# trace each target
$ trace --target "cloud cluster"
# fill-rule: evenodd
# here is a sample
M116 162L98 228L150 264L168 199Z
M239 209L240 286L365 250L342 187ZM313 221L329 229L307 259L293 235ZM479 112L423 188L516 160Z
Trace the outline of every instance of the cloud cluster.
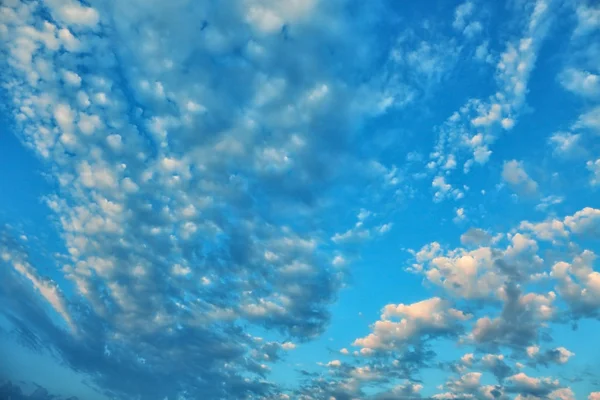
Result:
M354 366L337 360L327 365L336 369L336 378L323 380L329 385L351 385L355 398L366 386L352 371L361 371L366 379L386 382L392 377L419 383L418 373L425 367L432 368L438 346L455 342L474 350L447 366L458 375L441 386L443 391L432 397L442 399L465 398L474 399L543 398L574 399L573 391L557 379L532 377L520 370L527 366L534 368L566 364L576 354L563 346L542 349L542 344L553 340L548 325L575 322L583 318L598 318L600 295L595 292L595 276L599 273L594 268L595 256L590 250L585 250L571 262L562 261L552 264L540 255L541 242L551 242L558 246L575 248L578 239L588 239L595 236L594 219L597 209L586 208L564 218L536 223L524 221L512 233L495 235L473 227L460 238L466 247L446 250L437 241L412 252L415 262L407 269L438 288L440 296L410 304L389 304L382 309L381 318L371 326L371 333L353 341L358 350L351 354L346 350L341 353L356 360ZM532 290L540 279L549 281L554 289L546 292ZM482 378L487 373L497 379L494 385L482 383Z
M521 39L508 43L504 52L494 59L488 53L485 41L477 50L478 58L493 61L496 67L495 73L496 91L487 99L471 98L448 118L439 128L437 143L430 155L429 167L435 170L443 169L450 160L453 164L462 164L464 173L468 173L474 165L482 165L488 162L492 154L491 147L502 132L509 131L513 128L526 105L527 84L535 65L539 49L547 36L552 17L552 10L555 5L545 0L527 3L525 10L521 10L528 16L519 22L522 27ZM474 2L468 1L456 8L453 26L469 36L480 22L476 21L467 24L466 18L473 13Z
M0 46L3 94L20 140L42 161L53 190L42 199L60 239L59 253L44 257L11 226L0 231L0 310L19 342L89 378L92 386L109 398L302 399L574 399L573 391L556 378L532 376L531 370L567 364L576 354L553 340L551 325L600 318L600 273L591 243L600 236L600 210L591 206L518 222L511 231L468 227L454 237L439 238L410 253L409 279L421 279L427 292L416 300L391 299L376 319L331 359L318 363L319 372L302 370L299 384L286 388L270 380L270 371L290 353L327 330L331 305L346 282L348 265L364 243L407 228L389 218L422 178L436 208L451 199L455 230L480 217L468 208L469 187L454 177L489 162L496 139L513 128L527 107L528 84L558 5L555 1L513 2L508 7L523 17L513 22L518 31L497 54L487 48L480 2L468 1L458 5L440 30L428 21L401 29L394 18L379 15L383 2L331 1L224 0L218 4L192 1L6 0L0 6ZM490 96L469 99L434 130L435 142L425 166L412 150L402 160L376 150L385 139L366 127L434 96L436 87L447 83L467 51L494 67ZM591 186L600 185L600 166L594 140L600 131L599 75L590 44L598 33L598 9L578 4L571 41L582 48L580 61L561 67L557 80L562 88L589 103L545 142L564 160L584 156ZM545 181L525 162L510 155L495 176L519 194L537 195ZM53 399L42 387L29 396L11 382L0 387L0 398ZM424 371L451 372L436 389L424 382ZM543 213L564 202L560 195L545 196L535 210ZM441 359L439 355L447 348L461 348L462 359ZM44 264L58 267L44 276Z
M1 261L26 279L56 309L77 341L58 340L58 331L28 312L29 324L53 332L47 342L54 344L64 361L77 370L93 373L113 397L136 393L144 398L152 394L242 398L269 394L273 386L265 380L268 362L277 361L283 345L275 342L267 344L244 329L277 331L285 340L307 341L323 331L329 318L327 306L334 300L344 274L332 265L330 247L338 241L331 227L311 223L330 213L335 184L350 176L367 178L349 151L357 122L373 113L383 94L376 89L359 98L347 91L356 84L353 71L339 69L351 57L359 72L371 63L367 53L360 62L349 34L359 22L340 17L342 4L233 1L218 6L181 0L176 2L95 2L59 1L3 2L0 12L6 73L1 79L23 141L44 161L57 190L45 199L66 247L62 272L73 287L74 295L67 301L53 283L38 276L34 267L4 244ZM383 234L392 226L383 224L376 229Z
M435 336L456 333L460 323L470 317L459 310L450 307L446 301L436 297L409 305L401 304L389 304L384 307L380 320L373 325L373 332L367 336L356 340L353 345L360 347L362 353L368 354L379 349L390 349L401 348L408 344L416 343L429 335ZM398 323L392 320L398 318Z

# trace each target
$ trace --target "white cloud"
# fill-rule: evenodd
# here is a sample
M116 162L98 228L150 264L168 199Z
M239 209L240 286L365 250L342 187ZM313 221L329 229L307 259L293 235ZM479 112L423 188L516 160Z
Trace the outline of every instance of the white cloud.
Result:
M525 373L521 372L508 378L508 381L515 385L517 388L527 390L535 390L540 388L545 381L545 379L541 379L528 376ZM557 382L552 384L558 386Z
M558 352L559 356L558 360L560 364L564 364L567 363L570 358L575 355L574 353L563 347L559 347L555 350Z
M66 70L62 70L63 80L70 85L74 87L78 87L80 86L82 81L80 76L74 72Z
M563 262L563 261L557 263L553 266L551 276L557 281L557 291L567 303L574 314L581 316L591 316L596 315L600 310L600 272L593 270L593 263L596 258L595 254L588 250L586 250L574 258L572 263Z
M541 211L545 211L550 207L557 204L561 204L564 200L564 198L559 196L552 195L550 196L543 197L540 203L535 208L536 210Z
M600 135L600 106L596 106L596 107L581 115L576 122L573 127L575 129L588 129L595 133L595 134Z
M453 295L469 299L476 298L487 298L490 296L495 296L498 290L504 282L504 278L494 268L494 264L491 249L486 247L482 247L475 250L470 251L459 249L451 252L447 255L442 255L434 257L426 265L423 271L425 278L435 285L442 287Z
M578 211L571 216L566 216L564 219L564 223L574 234L591 235L595 235L600 233L600 209L596 209L590 207L586 207L579 211Z
M475 54L475 59L479 61L490 63L494 62L493 61L493 58L489 52L489 41L485 41L479 45L476 49Z
M296 348L296 345L294 343L290 342L285 342L282 344L282 348L286 350L292 350Z
M439 298L432 298L423 301L407 305L403 304L390 304L385 306L382 312L381 320L375 322L372 333L363 338L355 339L354 345L362 348L374 350L380 349L399 348L421 335L436 333L451 332L457 330L457 324L468 319L468 315L459 310L450 307L449 303ZM400 322L393 322L392 318L400 318Z
M583 97L594 98L600 96L600 76L591 72L574 68L567 68L559 75L560 82L564 88L573 93Z
M374 225L374 222L365 224L366 221L370 219L372 213L362 208L357 217L357 221L353 227L342 233L336 233L330 238L334 243L343 244L355 244L385 234L391 230L393 226L393 223L385 223L378 225ZM334 265L342 266L345 262L344 257L338 256L333 261Z
M247 0L244 5L246 14L246 19L254 28L263 33L270 34L276 32L282 28L285 23L296 23L300 22L304 19L310 17L316 6L317 1L313 0L294 0L283 3L271 0L266 1Z
M600 29L600 7L595 7L584 4L579 4L576 9L577 25L574 31L574 36L581 36L592 33L596 30Z
M467 353L461 357L461 361L465 364L470 366L474 361L474 355L471 353Z
M435 190L434 197L434 202L439 202L447 198L453 198L457 200L463 198L464 194L461 190L457 188L453 188L451 184L447 183L444 176L436 176L432 182L432 186Z
M94 8L83 6L79 3L74 1L67 1L63 2L57 1L49 1L49 2L56 12L56 13L65 23L75 25L82 25L90 27L93 27L99 23L99 13Z
M261 398L274 387L266 383L267 362L296 347L292 342L264 342L246 334L251 330L266 330L287 340L310 340L324 331L329 317L328 309L342 283L347 253L363 241L401 228L390 221L386 205L376 208L363 199L412 190L404 180L404 168L374 163L379 187L364 170L367 147L355 149L355 128L370 117L408 104L448 77L462 50L454 39L436 37L428 27L423 35L410 32L398 38L381 73L358 89L356 80L373 66L374 54L360 11L360 24L345 20L347 10L336 2L252 0L228 3L225 8L198 2L111 2L95 9L77 2L48 1L51 23L35 7L36 2L3 2L0 32L7 42L6 90L25 142L45 161L58 194L47 199L67 254L62 255L65 277L74 285L73 299L85 305L86 314L73 319L58 286L37 276L23 261L14 267L68 323L85 331L102 325L111 335L88 331L91 349L111 347L106 364L85 371L106 381L117 372L121 390L140 390L145 398L154 389L151 371L159 365L169 381L162 389L175 399L180 388L193 390L201 379L206 398L239 398L240 392ZM438 337L457 339L471 316L459 309L471 299L486 305L512 304L507 282L543 275L544 260L537 255L544 240L566 242L569 236L597 234L596 209L586 209L569 217L522 224L507 236L474 230L460 238L467 248L446 249L434 242L415 253L414 268L440 295L417 303L387 305L367 336L354 341L370 366L349 366L336 359L328 363L336 387L331 397L316 389L313 398L362 398L361 383L399 377L412 368L410 357L429 357L425 343ZM547 4L537 1L519 41L508 43L496 66L496 87L486 100L472 100L453 115L441 130L429 173L435 201L462 198L469 189L451 174L489 161L498 131L513 129L526 100L527 84L544 32ZM552 271L559 294L577 314L592 315L598 276L590 265L577 261ZM537 322L549 322L555 311L553 294L521 293L515 303ZM470 39L483 29L471 2L457 7L453 26ZM510 184L535 193L538 185L515 159L504 164L503 178ZM481 372L463 373L450 384L471 391L473 396L492 399L493 386L481 386ZM503 335L506 320L475 308L478 318L474 336ZM333 201L358 201L353 210L363 207L345 229L322 222L344 214ZM552 142L562 153L571 151L580 133L554 137ZM388 349L407 360L380 364L369 357ZM571 129L595 129L597 116L591 109ZM389 389L392 396L418 393L420 386L407 382ZM487 42L477 48L476 57L490 63L494 58ZM355 195L339 187L346 181L365 190ZM470 353L463 357L462 369L480 362ZM564 347L556 348L560 363L573 355ZM569 85L590 92L587 77ZM466 221L465 207L454 207L456 220ZM512 381L524 386L534 378L518 376ZM568 390L555 388L553 397L568 396ZM88 349L70 343L65 352ZM478 211L469 209L469 220L478 218ZM118 358L120 368L105 368ZM126 375L131 360L138 369ZM124 378L142 376L144 384ZM546 198L543 208L559 200ZM166 353L172 363L160 363Z
M0 260L5 262L11 264L15 271L22 275L30 281L33 286L39 293L65 321L73 333L77 333L77 328L67 308L67 303L63 295L58 287L54 282L44 279L38 275L34 267L20 254L15 249L5 247L3 243L0 243Z
M525 170L522 162L514 160L503 162L502 179L516 190L521 191L526 194L536 194L538 187L537 182L530 178Z
M563 222L557 219L553 219L545 222L537 223L531 223L528 221L524 221L520 223L519 229L527 231L533 232L537 238L541 240L552 241L563 239L568 237L568 233Z
M599 186L600 184L600 159L598 159L594 161L590 160L586 164L587 169L591 172L590 183L593 186Z
M555 132L549 139L549 144L554 148L554 154L563 157L571 157L579 155L584 151L580 144L581 140L581 135L568 132Z
M455 13L455 18L453 22L453 26L455 29L462 30L467 25L466 19L471 16L474 10L474 5L471 1L467 1L456 7Z
M576 398L574 392L569 388L562 388L554 390L553 391L549 393L548 398L554 400L575 400Z
M470 23L464 28L463 33L467 38L473 38L478 35L480 34L483 29L483 25L478 21L474 21Z
M474 12L475 8L473 2L467 1L461 4L456 8L454 17L453 26L455 29L463 33L467 38L471 39L478 35L483 29L481 22L472 19Z
M466 217L464 208L458 208L455 210L455 214L456 214L453 220L456 223L466 220Z
M74 366L108 382L116 371L103 365L80 364L74 351L113 345L112 357L138 365L131 354L144 358L147 369L127 376L143 376L147 386L133 381L106 389L124 391L125 398L155 389L151 372L161 354L168 354L173 363L163 368L164 376L178 376L160 389L174 398L198 378L204 380L202 398L239 397L236 389L260 397L265 393L263 360L254 360L258 344L250 343L241 325L281 332L286 339L309 340L323 331L329 318L327 308L341 284L343 273L330 265L337 252L329 241L336 229L284 220L281 215L296 215L302 221L317 221L331 213L326 196L339 171L365 183L372 178L357 173L365 160L335 161L339 157L347 159L350 129L369 115L361 103L353 94L354 78L339 74L325 48L336 49L336 61L343 51L355 66L355 47L345 44L354 27L335 4L324 8L317 2L239 1L224 8L198 2L92 2L96 10L77 1L3 2L0 29L9 40L2 47L6 60L2 83L23 140L44 162L58 194L47 196L64 249L65 278L73 284L73 297L89 310L81 327L104 326L111 335L91 331L85 349L79 344L60 349ZM40 280L29 279L61 313L58 293ZM366 231L375 237L391 229L390 221L368 221ZM282 25L289 26L294 46L282 45ZM265 93L265 76L281 83ZM193 377L180 371L183 364L200 372ZM374 86L365 92L380 94L382 89Z

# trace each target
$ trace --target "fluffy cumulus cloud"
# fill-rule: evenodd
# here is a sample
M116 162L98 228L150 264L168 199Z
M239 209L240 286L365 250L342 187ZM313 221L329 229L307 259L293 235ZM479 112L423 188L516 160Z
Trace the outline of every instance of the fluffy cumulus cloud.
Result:
M483 27L481 22L473 18L474 10L475 6L473 2L469 1L461 4L456 8L455 13L455 17L452 26L457 30L463 33L466 37L471 38L475 36L483 30Z
M370 326L370 333L355 340L352 344L356 349L352 354L346 349L340 354L353 357L359 365L343 364L335 358L326 365L335 369L335 378L326 378L327 388L353 388L344 396L365 396L365 389L374 382L386 383L390 378L418 380L419 369L434 366L433 361L446 340L455 341L474 350L449 365L456 375L445 382L432 398L471 398L475 399L518 398L575 398L572 390L557 378L531 376L520 370L526 367L534 368L566 365L577 355L564 346L547 347L541 344L553 340L549 324L575 323L583 318L597 318L600 305L596 301L600 296L594 292L595 260L593 253L587 250L571 262L561 261L554 265L540 255L543 242L554 242L556 246L575 246L570 240L571 235L586 239L593 238L595 233L580 220L591 217L595 209L585 209L550 222L522 222L508 234L495 234L472 228L460 238L465 248L446 249L436 241L413 253L414 263L406 270L422 276L425 281L439 289L444 298L435 297L410 304L388 304L382 309L380 318ZM546 292L531 290L542 279L550 284ZM305 389L324 384L323 376L312 379ZM378 396L388 396L390 391L383 391ZM489 384L489 377L496 379L494 384ZM484 384L481 376L488 376Z
M374 323L371 333L367 336L356 340L353 345L360 347L362 352L368 354L379 349L400 348L430 335L437 336L456 333L459 328L459 322L467 320L469 316L459 310L450 307L445 301L436 297L412 304L389 304L384 307L380 320ZM393 321L396 317L399 321Z
M586 128L592 130L596 135L600 134L600 106L597 106L581 115L578 119L574 126L576 128Z
M598 8L593 4L544 0L511 2L497 11L492 4L473 0L445 5L442 15L431 16L430 6L344 0L228 0L216 3L190 1L6 0L0 4L0 74L3 123L19 142L0 146L0 156L10 161L0 168L0 238L0 351L19 349L21 359L0 368L0 397L19 399L73 399L66 383L40 375L36 356L63 369L98 399L374 399L599 399L583 379L552 373L587 357L554 328L600 321L600 270L596 255L600 229L597 188L600 184ZM570 55L548 70L543 47L554 32L553 21L564 17L573 24L562 38ZM544 107L559 109L567 93L573 108L556 120ZM539 200L537 205L509 200L522 196ZM543 85L552 93L530 96ZM15 150L26 147L31 164ZM500 25L510 33L491 36Z
M593 98L600 95L600 76L588 71L571 68L564 71L561 76L561 83L565 88L567 90L581 96Z
M510 385L509 390L518 393L522 396L527 396L546 397L556 389L559 387L558 381L550 378L539 378L531 377L522 372L521 372L508 378Z

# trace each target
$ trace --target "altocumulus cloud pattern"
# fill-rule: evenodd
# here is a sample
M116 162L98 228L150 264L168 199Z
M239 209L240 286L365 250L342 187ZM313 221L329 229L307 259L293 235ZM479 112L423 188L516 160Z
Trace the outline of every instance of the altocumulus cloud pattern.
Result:
M600 399L600 264L596 254L600 249L600 5L592 0L435 1L347 0L3 0L0 4L0 97L0 396L4 399L156 399L377 400L410 399Z

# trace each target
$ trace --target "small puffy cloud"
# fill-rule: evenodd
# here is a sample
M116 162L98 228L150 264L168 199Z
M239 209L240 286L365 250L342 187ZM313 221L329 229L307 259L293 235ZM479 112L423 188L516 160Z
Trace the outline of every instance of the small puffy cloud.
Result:
M462 32L464 36L470 39L478 35L483 29L482 22L475 20L473 20L473 16L475 9L474 3L469 0L456 7L454 15L453 28L460 32Z
M488 371L492 373L496 378L499 383L503 383L504 379L514 373L513 370L506 362L504 355L500 354L487 354L482 357L481 361L481 365Z
M591 160L586 163L586 168L590 171L591 175L590 180L590 185L593 186L600 186L600 159L598 159L594 161Z
M459 5L455 10L454 16L454 20L452 26L458 31L463 33L469 39L474 37L480 33L483 28L482 24L478 21L471 18L474 13L475 9L474 3L469 0Z
M489 243L492 238L491 235L484 230L477 228L470 228L463 234L462 234L460 238L461 244L466 245L480 246Z
M457 29L462 29L465 27L466 23L465 19L473 13L474 9L474 5L471 1L467 1L456 7L453 24L453 27Z
M331 264L337 267L341 267L344 266L347 262L347 261L344 257L340 255L336 255L333 260Z
M475 51L475 59L482 62L490 63L494 60L489 52L489 41L485 41L478 46L477 47Z
M575 394L574 393L571 388L567 387L563 388L560 388L555 390L550 393L549 392L548 398L552 400L576 400Z
M432 186L435 190L434 197L434 202L440 202L445 199L449 198L453 198L457 200L463 198L464 194L461 190L457 188L453 188L451 184L447 183L444 176L436 176L432 182Z
M600 209L590 207L586 207L576 212L572 215L566 216L564 219L564 224L574 233L579 235L600 236Z
M426 337L437 336L456 336L461 330L461 323L469 319L468 315L459 310L450 307L448 302L436 297L409 305L401 304L390 304L384 307L380 320L375 322L372 328L372 333L363 338L356 339L353 344L364 349L381 350L399 348ZM394 322L397 317L400 322Z
M559 77L560 82L565 89L579 96L593 99L600 96L600 76L591 72L574 68L568 68L562 72Z
M54 9L59 17L66 23L74 25L81 25L89 27L93 27L98 24L100 17L97 10L93 8L84 6L75 1L70 1L60 2L52 1Z
M480 107L480 115L470 121L476 127L486 127L491 125L502 120L502 108L501 104L495 103L487 107L484 106Z
M574 257L573 261L569 263L562 261L555 264L552 268L551 276L556 282L556 289L568 306L571 313L575 318L582 317L597 317L600 312L600 272L594 269L593 267L596 256L593 252L586 250Z
M581 4L576 7L577 25L574 31L574 36L583 36L591 33L599 29L600 29L600 7L595 7L592 5Z
M516 190L530 195L537 193L538 185L527 173L522 162L514 160L504 162L502 173L502 179Z
M65 83L71 86L75 87L79 87L81 84L82 80L80 76L76 73L72 71L64 70L62 72L62 78Z
M449 391L432 396L432 399L487 399L504 398L500 386L488 385L482 385L481 381L483 374L480 372L468 372L455 379L449 379L445 384L438 387L438 389L445 389Z
M421 399L420 392L423 387L422 385L417 383L408 382L406 383L397 385L387 391L376 394L373 398L373 400L390 400L413 399Z
M294 343L290 342L285 342L282 344L282 348L285 350L292 350L296 348L296 345Z
M317 4L315 0L301 1L292 1L284 4L276 1L261 1L252 0L244 2L247 22L255 29L259 32L266 34L271 34L281 30L285 23L297 23L311 16Z
M567 363L571 357L575 356L576 354L563 347L558 347L554 349L549 349L545 351L541 352L539 346L531 346L526 348L526 352L530 360L531 364L539 364L547 366L551 364L557 364L561 365Z
M554 380L550 378L539 378L531 377L522 372L520 372L508 378L507 381L509 385L507 389L511 392L520 394L526 396L546 397L552 392L560 387L558 380Z
M528 221L522 221L518 229L522 230L532 232L537 239L548 241L554 241L559 239L563 239L568 237L568 232L563 221L556 219L552 220L538 223L532 223Z
M596 106L590 110L580 116L576 122L573 126L574 129L588 129L597 135L600 135L600 106Z
M439 254L439 249L429 257L419 260L419 255L426 254L427 246L416 255L419 267L413 270L418 273L423 274L426 280L435 285L442 288L452 295L460 298L471 299L487 299L496 297L506 278L497 267L495 257L495 250L484 245L471 250L458 248ZM510 247L506 251L507 256L512 251Z
M459 223L466 220L467 219L464 208L457 208L455 211L455 216L453 219L453 220L455 223Z
M456 392L461 393L468 393L476 389L480 386L480 381L482 374L479 372L470 372L463 375L458 379L450 382L446 384L450 389Z
M555 132L549 139L549 143L552 148L555 155L562 157L574 157L580 155L584 152L583 148L580 143L581 141L581 135L567 132Z
M471 365L475 359L473 354L471 353L467 353L461 357L461 362L462 362L467 365Z

